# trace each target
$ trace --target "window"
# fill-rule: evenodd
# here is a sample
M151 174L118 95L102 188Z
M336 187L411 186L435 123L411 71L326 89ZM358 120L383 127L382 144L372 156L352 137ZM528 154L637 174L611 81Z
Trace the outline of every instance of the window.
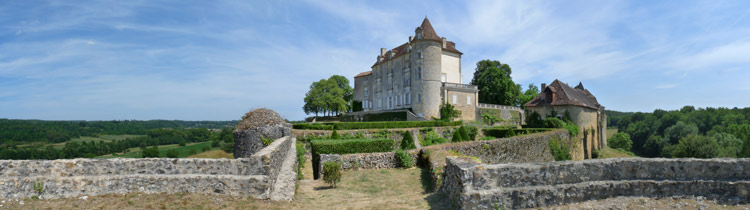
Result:
M364 87L364 97L367 98L368 96L368 87Z
M468 97L467 95L467 105L471 105L472 103L470 94Z
M442 73L441 76L441 81L443 82L447 82L447 75L444 73Z
M417 79L420 80L421 80L422 76L421 78L422 74L421 67L418 67L417 70Z
M421 98L422 100L421 95L422 94L418 94L418 103L421 103L422 102Z
M454 94L452 99L452 103L455 104L457 104L457 95Z

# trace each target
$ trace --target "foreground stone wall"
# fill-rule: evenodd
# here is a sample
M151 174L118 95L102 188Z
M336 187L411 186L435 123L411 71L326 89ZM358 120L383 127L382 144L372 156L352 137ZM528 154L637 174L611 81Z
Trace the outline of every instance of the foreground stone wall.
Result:
M296 157L293 150L295 139L287 136L278 139L268 146L248 158L234 159L181 159L163 158L127 159L120 158L112 159L71 159L49 160L0 160L0 198L28 198L36 195L42 198L58 198L116 193L142 192L147 193L211 193L248 196L267 200L276 182L282 164L289 154Z
M462 209L487 209L499 206L507 208L533 208L625 196L663 197L678 196L702 196L712 199L734 203L744 203L750 201L750 170L744 170L750 167L750 159L652 159L630 158L542 163L506 164L491 165L478 163L470 159L457 157L448 157L446 161L444 180L440 189L448 194L451 199Z

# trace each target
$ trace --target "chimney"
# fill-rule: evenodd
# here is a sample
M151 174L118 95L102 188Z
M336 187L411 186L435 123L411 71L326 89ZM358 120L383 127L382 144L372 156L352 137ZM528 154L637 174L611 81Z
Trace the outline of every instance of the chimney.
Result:
M409 40L410 44L414 39L414 36L409 36Z
M442 37L442 48L447 48L447 41L445 37Z
M539 91L543 92L546 87L546 83L541 83L541 90Z
M387 50L385 49L387 48L381 48L381 51L380 56L385 56Z

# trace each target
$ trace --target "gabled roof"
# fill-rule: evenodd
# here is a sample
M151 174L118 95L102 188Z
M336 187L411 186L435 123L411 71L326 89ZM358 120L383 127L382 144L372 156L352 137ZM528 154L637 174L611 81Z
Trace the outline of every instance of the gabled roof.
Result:
M576 88L572 88L567 84L556 79L548 86L543 89L539 95L523 105L527 107L539 107L547 105L555 106L564 105L572 105L586 107L594 109L598 109L602 107L591 93L583 87L581 82ZM553 96L553 98L547 98L547 96ZM553 94L546 94L548 93L555 93Z
M433 40L437 41L442 42L442 38L436 33L433 27L427 17L425 18L420 26L422 29L422 33L423 39ZM385 62L396 58L406 53L407 47L411 43L407 42L397 47L389 50L396 53L390 59L386 54L381 62ZM450 41L446 41L446 46L443 50L459 54L459 55L464 54L460 51L455 48L455 42ZM373 67L379 64L377 61L371 66Z
M362 72L358 74L355 76L353 77L355 78L364 76L368 76L372 74L372 71L365 71L367 72Z

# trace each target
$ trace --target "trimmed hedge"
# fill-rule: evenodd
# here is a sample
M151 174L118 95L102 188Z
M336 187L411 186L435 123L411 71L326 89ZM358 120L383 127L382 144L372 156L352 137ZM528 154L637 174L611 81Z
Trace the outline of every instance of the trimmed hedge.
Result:
M315 178L318 179L319 169L320 154L342 154L363 153L386 152L393 151L394 140L383 138L381 139L355 139L333 140L315 140L311 141L311 151L313 158L313 167Z
M328 125L316 123L298 123L292 125L293 129L313 130L333 130L334 128L334 126L332 125Z
M527 128L519 129L497 128L489 128L487 129L483 129L482 131L485 136L489 136L497 138L502 138L511 137L517 135L536 133L544 132L553 130L554 129L544 128Z
M372 113L370 113L362 115L362 121L366 122L377 121L406 121L407 119L407 112L405 111L397 111L395 112ZM348 122L357 121L355 117L356 116L348 115L342 115L340 119L342 120L340 121L346 121Z
M463 121L454 121L450 122L442 121L382 121L380 122L342 122L320 123L306 123L294 124L292 128L296 129L319 130L342 130L365 129L378 129L401 128L430 127L455 126L463 125Z

